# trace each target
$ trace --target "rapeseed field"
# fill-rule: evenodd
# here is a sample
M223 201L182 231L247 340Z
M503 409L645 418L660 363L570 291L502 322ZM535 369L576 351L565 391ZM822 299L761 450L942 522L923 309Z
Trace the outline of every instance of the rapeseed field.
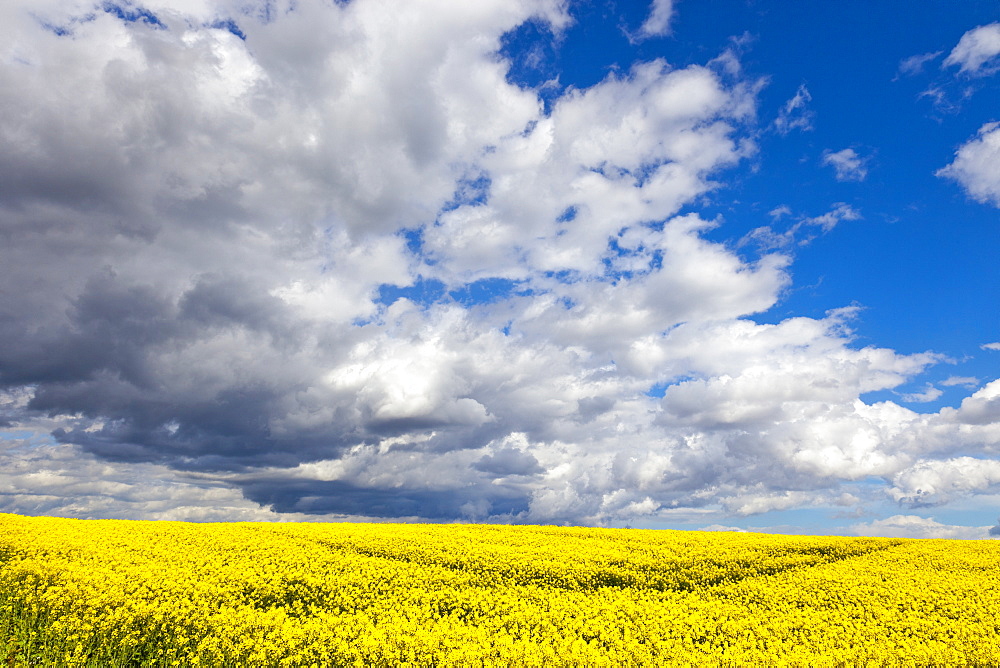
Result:
M480 525L191 523L35 518L0 515L0 666L527 666L1000 666L1000 542L785 536L754 534Z

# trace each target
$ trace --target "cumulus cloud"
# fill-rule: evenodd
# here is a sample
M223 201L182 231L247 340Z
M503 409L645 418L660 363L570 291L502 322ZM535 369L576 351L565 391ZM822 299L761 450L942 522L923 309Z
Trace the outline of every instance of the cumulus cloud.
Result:
M977 27L966 32L943 62L943 67L958 66L962 73L978 76L991 74L997 70L996 58L1000 53L1000 22Z
M992 381L976 392L962 400L960 407L956 410L949 409L941 414L952 420L968 425L973 424L990 425L1000 422L1000 381Z
M992 342L990 343L984 344L980 346L982 349L995 351L1000 350L1000 342Z
M959 183L972 198L980 202L1000 207L1000 123L992 122L984 125L979 129L978 136L964 144L957 150L955 159L952 163L937 171L937 176L949 178Z
M811 130L814 113L808 108L808 104L813 98L804 84L799 86L794 96L785 102L774 122L774 126L780 134L785 135L796 129L804 131Z
M868 158L861 157L854 149L846 148L835 152L828 150L823 152L822 165L834 167L837 181L863 181L867 175L867 166Z
M702 522L784 508L837 504L844 486L874 479L914 504L991 489L992 482L957 488L940 450L944 442L986 459L997 441L996 385L987 385L956 408L921 416L894 403L865 404L862 394L901 387L942 358L858 344L851 332L852 308L762 325L752 318L777 304L791 284L789 243L776 243L749 259L711 234L723 223L684 209L719 188L719 174L755 153L757 82L740 79L738 68L641 62L542 101L540 92L508 81L510 63L499 54L504 35L531 20L561 31L569 21L563 3L545 0L388 3L381 0L276 4L149 2L141 15L82 1L3 7L0 102L0 212L5 242L0 248L0 415L11 438L3 442L6 510L79 516L264 519L311 516L593 523L684 517ZM799 244L861 214L845 203L823 215L796 219L793 236ZM788 103L779 131L807 127L805 87ZM926 463L935 492L917 480Z
M974 493L987 493L1000 483L1000 462L993 460L968 457L961 457L948 460L921 460L896 474L893 478L894 487L889 490L890 495L894 500L914 505L938 505L949 501L958 496Z
M670 22L674 13L674 0L653 0L650 6L650 11L646 20L640 28L640 35L648 37L651 36L659 36L669 34L670 30Z
M989 527L979 527L943 524L933 519L914 515L897 515L884 519L855 525L851 528L855 534L862 536L874 536L908 538L967 539L974 540L988 538L992 533Z

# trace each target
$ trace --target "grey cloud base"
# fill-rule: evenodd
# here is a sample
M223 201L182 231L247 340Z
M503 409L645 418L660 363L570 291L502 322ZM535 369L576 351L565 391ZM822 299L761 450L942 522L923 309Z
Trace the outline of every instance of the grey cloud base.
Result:
M661 61L639 63L585 90L564 90L546 111L538 92L512 84L498 51L503 34L532 19L557 32L569 21L560 2L390 3L358 0L342 5L306 1L262 15L235 3L145 3L160 24L126 19L86 2L0 8L0 42L12 45L0 62L0 226L0 338L3 419L11 432L48 431L61 446L19 440L4 450L12 492L5 509L86 516L151 515L208 518L333 516L590 523L622 522L709 510L725 517L807 506L860 507L876 498L921 505L994 490L1000 479L990 459L981 476L956 482L970 458L994 456L1000 440L997 381L975 391L960 408L921 416L893 403L865 404L862 394L899 386L941 358L854 345L850 309L763 326L748 318L777 304L790 283L790 257L779 251L748 258L705 234L720 223L681 210L720 185L712 179L754 153L756 83L716 63L677 69ZM517 289L482 302L380 298L382 288L433 281L457 291L484 279L508 279ZM971 174L974 152L949 175ZM49 473L32 479L29 460ZM107 482L100 489L83 486L87 477ZM244 39L225 28L236 19ZM157 499L140 498L145 483Z

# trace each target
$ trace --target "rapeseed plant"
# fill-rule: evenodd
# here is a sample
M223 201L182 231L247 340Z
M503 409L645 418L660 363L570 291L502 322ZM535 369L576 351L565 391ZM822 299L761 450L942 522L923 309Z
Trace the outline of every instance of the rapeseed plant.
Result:
M10 665L109 666L577 666L746 665L807 666L898 665L1000 665L1000 542L952 541L482 525L289 524L88 521L0 515L0 631L7 640L0 657Z

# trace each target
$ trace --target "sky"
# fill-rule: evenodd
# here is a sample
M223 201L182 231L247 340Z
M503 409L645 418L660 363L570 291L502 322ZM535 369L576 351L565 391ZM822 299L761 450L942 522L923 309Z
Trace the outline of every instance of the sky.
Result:
M0 512L70 517L194 520L481 522L959 538L1000 536L1000 49L1000 6L994 0L810 3L751 0L417 0L401 3L384 0L15 0L0 9Z

